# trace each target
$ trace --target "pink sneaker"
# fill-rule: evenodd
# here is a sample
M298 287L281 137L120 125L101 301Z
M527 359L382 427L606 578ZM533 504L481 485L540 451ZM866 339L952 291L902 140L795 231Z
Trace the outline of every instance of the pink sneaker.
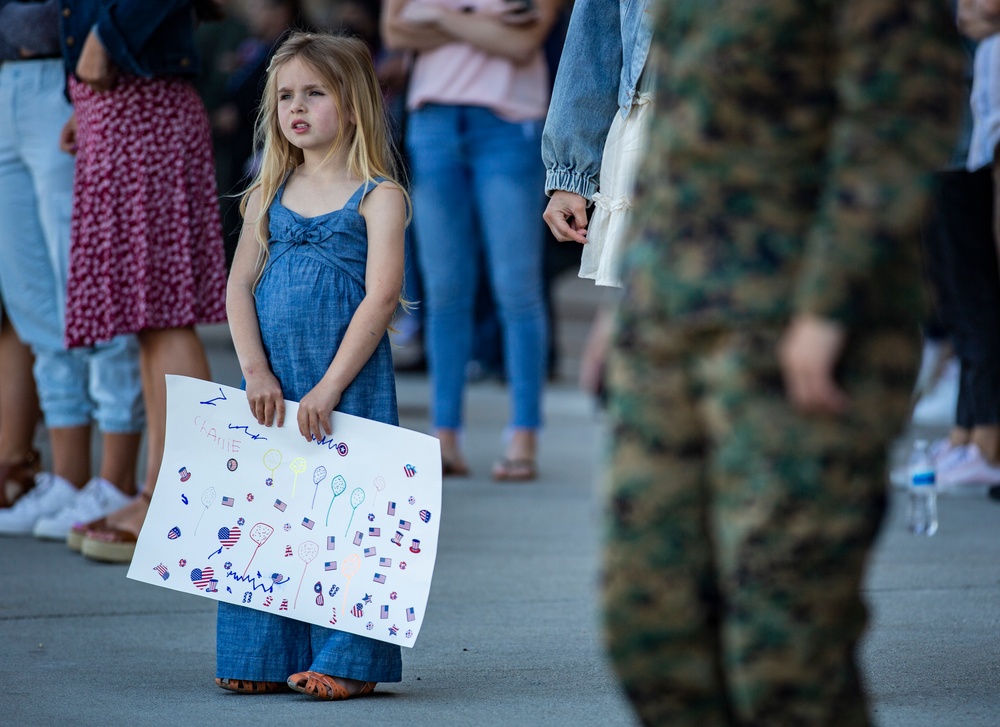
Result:
M939 491L944 494L965 494L976 495L985 494L991 485L1000 484L1000 467L987 462L976 444L970 444L964 447L952 449L959 452L949 453L941 459L937 468L936 479Z

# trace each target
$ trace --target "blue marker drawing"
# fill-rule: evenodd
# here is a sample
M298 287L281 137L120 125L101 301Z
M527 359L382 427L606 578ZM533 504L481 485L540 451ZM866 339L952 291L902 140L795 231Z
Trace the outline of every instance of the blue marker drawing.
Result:
M227 426L231 430L242 430L253 440L260 440L267 441L267 438L260 434L255 434L248 431L248 425L236 425L231 423Z
M226 401L227 399L221 387L219 387L220 396L209 400L200 402L200 404L205 405L216 406L216 402L221 400Z

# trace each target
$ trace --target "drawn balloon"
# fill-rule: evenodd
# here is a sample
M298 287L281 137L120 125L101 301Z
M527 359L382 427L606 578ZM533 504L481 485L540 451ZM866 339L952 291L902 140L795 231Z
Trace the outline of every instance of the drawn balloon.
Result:
M373 499L372 505L372 509L374 509L375 502L377 499L377 494L385 489L386 485L384 478L380 476L376 476L374 479L374 486L376 493Z
M359 571L361 564L361 559L358 554L352 553L340 563L340 569L347 582L345 586L342 608L342 612L346 612L346 604L351 580L355 574Z
M249 569L250 565L255 557L259 549L268 539L274 533L274 528L267 523L258 522L252 528L250 532L250 538L256 543L256 547L252 556L248 563L243 575L245 576Z
M352 508L352 513L348 523L347 529L345 532L345 538L347 536L353 521L353 517L357 509L364 501L366 496L364 490L359 487L352 491L350 500Z
M270 449L265 452L263 459L263 462L266 468L271 471L272 477L273 477L275 470L279 467L282 460L282 456L280 451L276 449Z
M314 470L313 479L315 487L313 500L312 501L311 509L314 509L316 496L318 492L319 485L327 476L327 471L325 467L321 465Z
M194 535L197 535L198 528L205 513L214 502L216 497L216 491L214 487L209 487L202 493L201 501L205 509L201 514L195 528Z
M335 501L336 497L345 492L347 485L346 481L342 475L336 475L331 481L331 488L333 493L333 497L328 508L328 512L326 518L326 526L329 526L329 519L332 506Z
M294 499L298 475L304 472L307 467L307 463L305 459L301 457L297 457L291 461L289 467L294 473L292 492L292 496Z
M319 552L319 547L317 543L308 540L302 542L299 546L297 551L298 555L305 563L303 571L293 604L293 607L297 607L297 600L302 583L305 579L305 575L309 564L315 559Z

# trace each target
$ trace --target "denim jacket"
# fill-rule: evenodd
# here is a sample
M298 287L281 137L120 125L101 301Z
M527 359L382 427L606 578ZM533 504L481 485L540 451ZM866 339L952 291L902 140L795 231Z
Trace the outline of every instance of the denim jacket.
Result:
M199 72L199 60L194 36L195 14L192 0L60 0L61 35L64 60L68 73L75 70L84 42L91 30L95 29L105 49L122 72L146 77L174 75L193 76Z
M624 118L629 114L639 78L645 65L652 35L649 0L577 0L574 6L553 90L542 139L542 155L546 170L546 193L559 190L574 192L591 201L597 189L603 149L616 105ZM618 88L609 83L608 69L620 68Z

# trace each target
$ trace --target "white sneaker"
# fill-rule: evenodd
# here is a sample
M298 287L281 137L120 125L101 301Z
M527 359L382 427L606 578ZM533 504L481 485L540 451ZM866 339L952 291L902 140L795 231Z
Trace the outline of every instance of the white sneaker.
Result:
M55 514L75 500L78 490L62 477L46 472L36 475L36 486L9 508L0 509L0 535L29 535L40 518Z
M953 449L958 450L953 456L950 452L942 460L936 474L936 481L940 492L950 494L985 494L991 485L1000 483L1000 467L987 462L977 444L970 444L964 447Z
M130 498L105 479L96 476L90 480L84 488L77 492L73 501L54 514L38 519L32 531L35 537L43 539L65 540L71 528L78 523L89 523L123 507L130 502Z
M957 359L951 357L937 379L929 383L917 402L912 413L912 421L916 424L927 426L954 426L957 404L961 369Z

